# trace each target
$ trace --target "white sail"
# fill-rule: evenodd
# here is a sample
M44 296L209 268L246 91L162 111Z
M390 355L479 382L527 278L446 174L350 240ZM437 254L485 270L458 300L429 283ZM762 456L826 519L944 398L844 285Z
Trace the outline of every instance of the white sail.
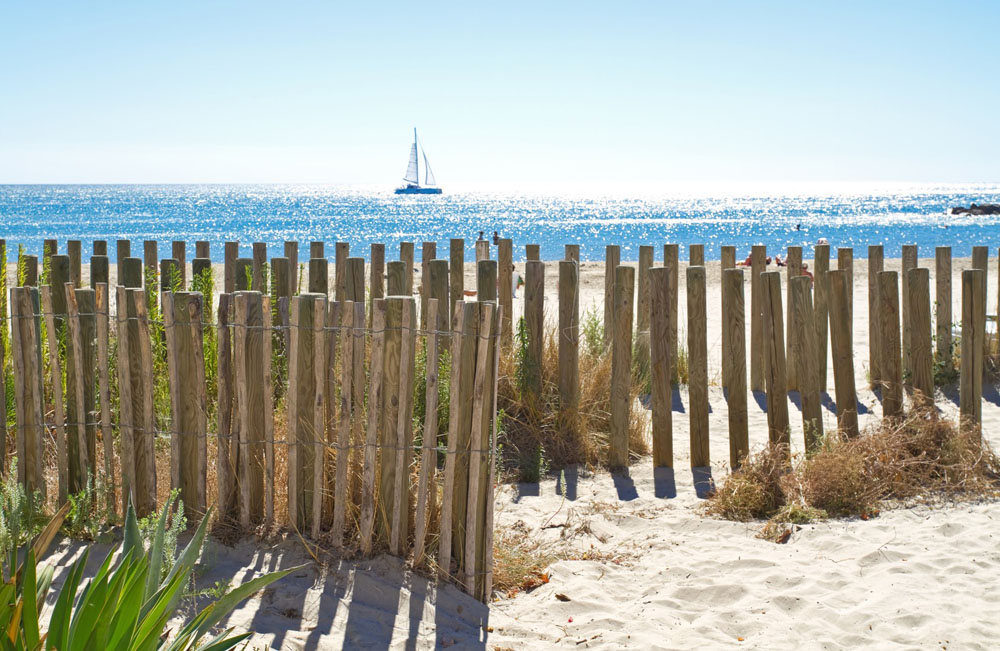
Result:
M404 179L407 183L415 184L419 184L418 169L418 162L417 145L415 141L410 153L408 166Z
M425 185L432 186L436 185L436 180L427 160L426 152L422 152L423 154L425 174Z

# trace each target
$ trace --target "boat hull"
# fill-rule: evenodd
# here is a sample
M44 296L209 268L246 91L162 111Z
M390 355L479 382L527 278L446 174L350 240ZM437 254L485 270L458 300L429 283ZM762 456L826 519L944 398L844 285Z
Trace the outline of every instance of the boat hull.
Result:
M399 188L395 189L395 194L406 195L414 194L419 195L435 195L442 194L442 189L434 187L406 187L404 188Z

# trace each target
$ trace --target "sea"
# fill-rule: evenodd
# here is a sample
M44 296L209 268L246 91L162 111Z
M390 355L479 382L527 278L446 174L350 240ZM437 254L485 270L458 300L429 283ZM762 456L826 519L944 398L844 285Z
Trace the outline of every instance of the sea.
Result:
M212 259L222 261L224 241L239 241L248 256L251 242L267 242L271 256L281 255L284 240L325 241L331 257L336 240L350 242L352 255L367 257L373 242L386 244L387 258L394 258L400 241L416 242L418 260L421 241L436 241L439 256L446 257L450 238L465 238L469 260L481 230L488 240L495 232L514 241L515 261L524 260L524 244L539 244L542 260L563 259L565 244L578 244L582 261L604 260L606 244L620 245L622 260L637 260L640 245L654 245L659 260L664 242L678 243L684 260L690 243L705 244L706 259L719 259L721 245L736 245L738 260L746 256L752 244L763 243L776 252L794 244L809 247L824 237L832 247L853 247L855 258L865 258L869 244L883 244L886 258L899 257L902 244L918 244L921 257L931 257L935 246L951 245L954 257L968 257L974 245L1000 246L1000 216L947 215L950 206L1000 202L1000 184L896 185L881 187L852 187L814 190L706 191L640 196L519 195L476 192L423 196L396 196L391 190L321 185L0 185L0 238L6 239L10 258L21 244L30 253L41 254L43 239L57 238L62 253L67 239L81 239L87 255L93 239L106 239L113 263L116 239L131 239L133 255L141 255L143 240L157 240L161 257L168 256L172 240L187 240L192 258L195 240L210 240Z

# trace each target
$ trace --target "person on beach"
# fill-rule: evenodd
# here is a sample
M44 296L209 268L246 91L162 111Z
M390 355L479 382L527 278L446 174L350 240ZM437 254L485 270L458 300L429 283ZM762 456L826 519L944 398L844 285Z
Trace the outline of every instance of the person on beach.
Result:
M737 263L737 266L749 267L752 266L752 259L751 255L748 255L745 260Z
M765 266L769 266L772 262L772 260L771 256L767 256L765 260Z
M525 284L521 276L515 272L512 274L513 278L512 298L517 298L517 290ZM513 265L512 268L513 271Z
M802 266L802 275L809 277L811 282L815 279L814 278L813 274L809 271L807 263L803 263Z
M495 230L493 233L493 242L494 246L498 246L499 244L499 239L500 239L497 231Z
M478 241L483 241L484 239L484 231L479 231L479 234Z
M785 267L788 265L787 264L780 254L776 254L775 258L775 262L778 267Z

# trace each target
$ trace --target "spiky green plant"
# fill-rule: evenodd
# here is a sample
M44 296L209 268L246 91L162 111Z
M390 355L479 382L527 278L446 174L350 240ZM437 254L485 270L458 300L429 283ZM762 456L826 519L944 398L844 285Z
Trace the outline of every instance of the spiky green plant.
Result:
M210 512L205 518L170 570L163 575L163 552L169 508L165 506L159 516L150 548L145 550L135 512L129 504L120 553L110 552L92 579L80 590L89 557L89 549L67 570L67 578L56 597L47 631L40 624L39 612L51 585L53 570L48 566L38 574L35 562L45 552L59 526L48 525L32 549L27 551L25 563L12 573L15 577L0 586L0 650L18 651L32 649L122 649L132 651L187 651L191 650L218 651L235 648L247 639L251 633L234 634L232 627L211 638L211 631L243 600L300 567L264 575L228 591L197 614L174 634L166 628L181 602L203 544ZM68 506L52 521L61 520Z

